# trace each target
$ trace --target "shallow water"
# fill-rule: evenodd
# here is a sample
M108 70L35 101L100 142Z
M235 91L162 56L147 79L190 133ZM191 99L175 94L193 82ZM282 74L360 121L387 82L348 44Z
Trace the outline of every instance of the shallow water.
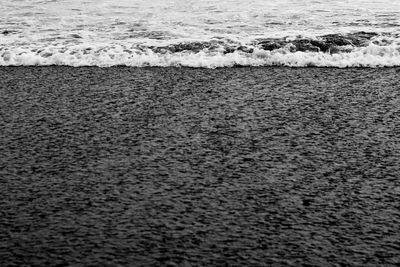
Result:
M350 1L344 0L318 1L304 0L264 1L260 0L246 1L231 0L215 1L160 1L145 1L141 0L129 1L81 1L76 0L54 1L10 1L0 0L0 16L0 65L95 65L102 66L119 65L142 66L170 66L180 65L196 67L217 67L239 65L335 66L339 67L358 66L396 66L400 64L399 46L400 2L387 0L374 1L360 0ZM328 52L314 47L307 46L300 51L293 51L290 44L273 52L260 45L260 41L281 39L305 38L309 42L328 34L344 35L358 32L373 32L377 35L362 46L352 43L338 46ZM184 51L177 51L167 47L186 43L188 49ZM166 47L162 52L154 48ZM332 50L337 55L331 56Z

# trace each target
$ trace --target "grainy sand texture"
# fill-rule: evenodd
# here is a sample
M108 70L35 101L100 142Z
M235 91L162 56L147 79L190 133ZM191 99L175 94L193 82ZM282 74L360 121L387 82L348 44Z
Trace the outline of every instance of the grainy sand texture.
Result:
M396 68L362 69L308 68L233 68L213 69L169 68L88 68L53 67L1 67L0 75L0 266L312 266L400 266L400 70Z

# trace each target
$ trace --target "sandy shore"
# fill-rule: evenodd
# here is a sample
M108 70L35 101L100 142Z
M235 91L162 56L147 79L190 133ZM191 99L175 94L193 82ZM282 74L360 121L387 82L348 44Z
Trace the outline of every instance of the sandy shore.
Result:
M0 266L158 266L302 266L394 266L400 263L400 82L400 69L264 68L199 69L181 68L131 68L1 67L0 75Z

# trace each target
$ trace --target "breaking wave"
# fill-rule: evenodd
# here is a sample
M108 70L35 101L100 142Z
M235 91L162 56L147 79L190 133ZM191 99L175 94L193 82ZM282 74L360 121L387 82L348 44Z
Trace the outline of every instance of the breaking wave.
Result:
M331 34L313 37L303 37L267 38L257 39L247 43L243 43L218 38L205 41L192 41L173 43L161 46L123 43L98 44L92 43L59 43L49 44L45 46L29 44L14 46L0 47L0 65L6 66L33 65L99 66L104 67L120 65L140 67L149 66L180 66L214 68L221 67L246 66L279 66L302 67L312 66L323 67L389 67L400 66L400 36L391 34L381 34L365 32L360 32L349 34Z

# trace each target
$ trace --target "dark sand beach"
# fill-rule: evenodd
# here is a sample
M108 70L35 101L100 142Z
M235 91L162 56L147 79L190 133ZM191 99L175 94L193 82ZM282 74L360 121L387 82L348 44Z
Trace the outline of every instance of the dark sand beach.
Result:
M0 73L0 266L320 266L400 266L400 68L357 69L260 67L211 69L171 68L85 67L1 67Z

